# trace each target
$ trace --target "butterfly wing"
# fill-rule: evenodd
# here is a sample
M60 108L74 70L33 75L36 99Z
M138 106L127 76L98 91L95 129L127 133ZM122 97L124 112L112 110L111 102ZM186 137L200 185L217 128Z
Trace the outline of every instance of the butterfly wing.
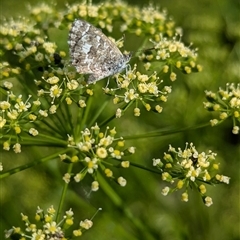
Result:
M130 58L130 56L124 56L121 52L113 42L102 33L102 31L96 28L90 24L82 20L75 20L70 31L69 38L69 42L70 54L72 61L72 63L76 68L79 73L86 74L90 74L88 82L94 82L103 78L114 74L121 71L126 65Z

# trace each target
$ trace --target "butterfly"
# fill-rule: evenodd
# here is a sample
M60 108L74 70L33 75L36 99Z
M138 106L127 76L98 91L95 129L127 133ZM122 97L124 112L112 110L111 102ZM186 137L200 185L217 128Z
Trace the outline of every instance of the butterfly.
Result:
M71 61L72 65L76 67L77 72L83 74L88 74L89 76L87 82L89 83L93 83L102 79L113 75L120 72L126 68L131 58L132 54L123 54L118 48L107 36L103 34L101 30L95 27L89 23L82 20L76 19L73 23L70 30L68 43L70 52Z

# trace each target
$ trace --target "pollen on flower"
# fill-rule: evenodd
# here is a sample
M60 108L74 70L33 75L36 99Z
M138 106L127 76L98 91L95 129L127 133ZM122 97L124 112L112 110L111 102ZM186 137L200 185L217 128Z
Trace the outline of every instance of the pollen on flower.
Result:
M88 173L92 174L94 171L95 170L98 168L98 164L96 163L98 163L98 159L96 158L90 159L92 158L87 157L86 156L84 160L87 162L87 166L88 170L87 168Z
M122 152L117 149L115 149L111 154L112 157L117 159L121 159L121 158L123 154L123 152Z
M61 94L63 90L61 88L60 89L58 85L55 85L51 87L50 90L50 96L53 98L58 98Z
M102 158L106 158L108 154L107 155L107 150L105 148L101 147L97 149L96 152L96 153L98 157L104 159Z

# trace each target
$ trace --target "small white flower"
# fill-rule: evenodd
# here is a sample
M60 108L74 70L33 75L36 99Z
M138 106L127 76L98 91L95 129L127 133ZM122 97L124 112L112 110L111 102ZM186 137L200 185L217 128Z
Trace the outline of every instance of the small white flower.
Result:
M208 207L210 207L213 203L213 202L211 197L207 197L203 200L205 201L205 205Z
M99 183L97 181L93 181L91 187L92 192L93 191L97 191L99 188Z
M122 178L124 177L119 177L117 180L120 186L122 186L122 187L126 186L127 182L126 179Z
M38 131L34 128L30 128L29 133L34 136L37 136L38 135Z
M162 189L162 195L167 196L170 190L170 188L168 187L166 187Z
M93 223L91 220L85 219L85 220L80 222L80 226L85 229L88 229L92 227Z

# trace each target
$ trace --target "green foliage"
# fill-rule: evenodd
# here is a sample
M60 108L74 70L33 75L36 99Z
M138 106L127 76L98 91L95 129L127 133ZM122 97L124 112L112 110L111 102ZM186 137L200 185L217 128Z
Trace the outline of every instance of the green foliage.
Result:
M1 237L8 228L5 236L23 240L27 236L57 239L71 239L75 237L85 239L224 239L236 239L240 236L237 227L229 223L239 221L238 190L239 143L240 101L239 70L239 33L234 26L236 20L231 12L236 10L229 5L229 11L222 12L223 20L210 8L203 15L181 2L176 4L182 11L175 15L183 18L184 32L167 13L154 6L137 7L118 1L114 3L88 4L76 3L63 8L47 4L28 6L28 13L23 17L2 19L0 32L1 80L0 119L2 152L1 157L1 210ZM110 78L109 86L104 79L94 84L87 84L87 76L76 72L69 62L67 41L69 29L75 18L83 19L101 29L117 46L134 52L129 68ZM226 3L219 1L218 9L225 9ZM98 208L102 208L93 221L92 217ZM124 40L115 41L125 34ZM210 115L206 110L218 113ZM191 41L195 44L185 44Z

